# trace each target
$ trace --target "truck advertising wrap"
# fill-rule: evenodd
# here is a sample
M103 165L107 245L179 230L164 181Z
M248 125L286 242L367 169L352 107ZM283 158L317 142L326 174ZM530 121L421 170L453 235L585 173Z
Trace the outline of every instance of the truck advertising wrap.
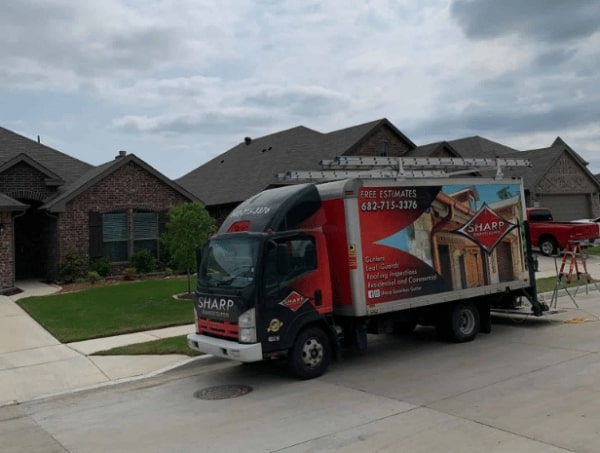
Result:
M519 184L503 184L394 187L361 187L358 194L358 205L363 265L363 276L367 305L496 283L515 280L524 268L524 254L519 227L523 219Z

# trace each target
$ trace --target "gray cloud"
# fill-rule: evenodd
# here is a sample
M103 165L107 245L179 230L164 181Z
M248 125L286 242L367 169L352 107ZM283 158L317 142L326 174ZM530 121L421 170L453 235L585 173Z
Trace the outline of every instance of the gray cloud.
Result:
M510 141L517 136L543 141L530 147L542 147L559 134L591 163L599 152L600 84L600 2L543 0L425 0L421 1L375 0L357 2L308 0L188 0L75 2L71 0L19 0L4 3L0 17L0 97L0 125L35 135L62 137L57 147L73 141L82 160L97 159L96 148L106 142L111 149L142 150L177 176L176 166L200 165L208 155L215 155L238 143L246 135L257 137L301 124L324 132L386 116L416 143L475 135ZM198 161L181 163L164 157L172 150L185 150ZM27 98L44 105L43 110L23 101Z
M595 0L501 0L454 0L451 6L451 14L464 31L467 36L474 39L486 39L515 33L526 39L538 40L550 43L561 43L587 37L600 30L600 3Z

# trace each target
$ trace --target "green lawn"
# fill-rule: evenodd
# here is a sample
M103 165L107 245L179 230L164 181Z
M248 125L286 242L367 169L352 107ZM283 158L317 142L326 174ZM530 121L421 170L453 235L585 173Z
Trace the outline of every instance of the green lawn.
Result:
M17 301L28 313L63 343L184 324L193 323L193 305L191 300L174 300L173 295L187 292L187 279L173 278L168 279L133 282L95 288L79 292L60 294L22 299ZM122 347L98 353L99 355L150 354L184 354L192 356L198 354L187 346L185 335ZM556 283L555 277L537 279L538 293L552 291ZM581 279L565 285L569 288L586 283Z
M185 335L156 340L148 342L119 347L104 351L97 352L92 355L148 355L181 354L191 356L197 356L202 354L188 347L186 337Z
M61 342L64 343L171 326L193 323L193 304L191 300L175 300L172 295L187 292L187 278L170 278L172 279L148 280L100 287L78 292L26 298L18 301L19 305Z
M553 291L557 281L557 277L551 277L541 278L536 280L536 285L538 294ZM585 285L587 280L582 276L579 280L574 277L570 283L567 283L563 276L563 281L564 285L567 289L578 286Z
M584 251L591 255L600 255L600 246L594 246L586 249Z

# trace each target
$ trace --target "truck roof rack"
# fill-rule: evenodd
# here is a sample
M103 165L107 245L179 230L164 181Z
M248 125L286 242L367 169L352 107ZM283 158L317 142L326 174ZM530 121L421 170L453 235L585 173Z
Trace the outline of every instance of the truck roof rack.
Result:
M385 157L363 156L339 156L332 159L319 161L322 170L289 171L275 174L279 180L318 180L322 181L352 178L374 179L389 178L400 179L434 177L448 177L468 173L487 168L496 168L495 179L503 179L502 167L532 167L530 161L526 159L508 158L468 158L446 157ZM449 171L452 167L456 171Z

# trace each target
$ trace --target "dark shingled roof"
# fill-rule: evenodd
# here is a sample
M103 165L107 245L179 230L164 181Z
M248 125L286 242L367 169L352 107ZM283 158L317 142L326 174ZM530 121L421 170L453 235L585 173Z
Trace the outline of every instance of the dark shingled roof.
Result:
M461 157L470 158L507 158L528 159L532 166L528 167L501 168L505 177L522 177L525 190L534 190L539 181L543 178L564 152L570 153L577 163L582 166L583 171L587 171L586 167L588 163L558 136L550 147L524 151L517 150L479 136L474 136L447 142L438 142L418 147L410 151L407 155L413 157L434 157L440 152L441 148L447 144L447 149L456 153ZM495 176L495 170L482 170L477 171L480 175L491 177Z
M386 119L380 119L375 121L328 133L323 133L301 126L279 132L241 143L215 158L176 180L179 184L205 201L208 206L240 202L276 183L275 173L291 170L312 170L319 169L318 162L324 159L329 159L339 155L350 154L383 125L388 126L412 147L416 146Z
M52 212L64 212L66 208L66 204L83 192L93 186L98 182L115 171L128 163L133 162L191 201L200 201L199 199L176 183L162 174L139 158L133 154L129 154L115 159L99 166L92 168L58 194L58 195L41 207Z
M4 128L0 127L0 162L3 166L7 163L11 162L15 163L20 160L25 156L38 164L36 168L44 173L49 173L59 177L63 181L68 184L79 178L83 174L93 167L93 166L77 159L71 157L61 152Z
M445 141L442 141L416 147L405 154L408 157L436 157L443 154L444 150L448 152L455 157L462 157L456 150L452 145Z
M4 194L0 193L0 211L7 211L11 212L18 211L24 211L27 207L27 205L20 202Z
M462 157L467 157L476 158L474 157L487 158L504 157L507 155L518 151L518 150L484 138L479 136L473 136L455 140L452 140L448 142L460 155Z

